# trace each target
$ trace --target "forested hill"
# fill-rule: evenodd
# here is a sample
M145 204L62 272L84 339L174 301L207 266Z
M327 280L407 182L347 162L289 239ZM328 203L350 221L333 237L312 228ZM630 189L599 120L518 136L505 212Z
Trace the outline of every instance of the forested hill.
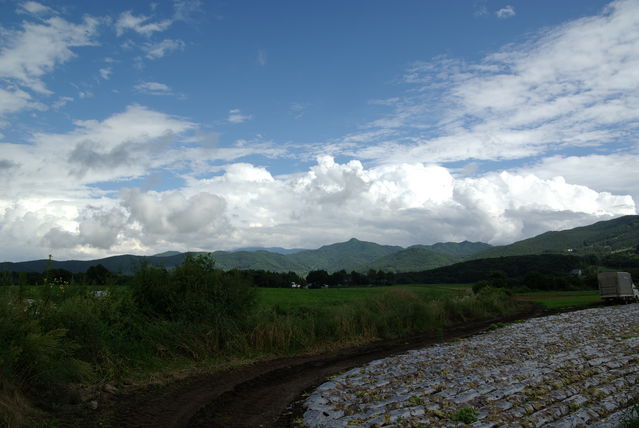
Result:
M371 268L401 271L429 269L457 262L465 255L485 248L489 244L464 242L460 243L441 243L430 246L415 246L407 249L397 246L380 245L375 243L362 241L353 238L346 242L329 245L313 250L299 250L286 254L281 251L275 252L262 250L248 251L217 251L212 253L216 266L222 269L250 269L283 272L291 271L301 273L321 269L331 272L342 270L366 271ZM53 261L50 267L54 269L64 269L74 273L84 272L91 266L101 264L111 272L125 274L130 274L144 261L156 266L171 267L180 264L184 259L185 253L169 251L152 256L123 255L88 261ZM0 263L0 271L29 272L41 272L46 269L48 261L44 259L32 261L13 263Z
M545 254L551 253L556 254L565 254L582 255L593 254L602 256L615 252L636 249L639 244L639 215L629 215L606 221L601 221L588 226L579 227L567 230L546 232L538 236L513 243L509 245L493 247L487 250L478 252L468 258L476 259L520 255Z
M403 272L429 270L466 260L525 255L546 254L590 255L605 256L639 251L639 216L631 215L568 230L549 232L508 245L495 247L479 242L439 243L432 245L417 245L407 248L379 244L353 239L312 250L287 250L279 248L274 251L259 250L247 251L217 251L212 253L217 267L227 270L235 268L285 272L305 273L314 270L325 270L332 273L340 270L365 272L370 269ZM170 251L152 256L123 255L88 261L53 261L50 268L67 270L75 273L84 272L91 266L101 264L113 273L130 274L144 261L157 266L171 267L182 263L185 253ZM0 271L27 272L42 272L47 266L47 259L17 263L0 263Z

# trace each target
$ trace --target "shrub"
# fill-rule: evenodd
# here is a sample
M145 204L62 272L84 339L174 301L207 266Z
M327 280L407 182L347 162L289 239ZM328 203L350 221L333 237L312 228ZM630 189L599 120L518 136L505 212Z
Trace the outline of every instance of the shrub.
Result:
M214 263L210 255L206 256L202 255L197 256L187 255L182 264L170 271L145 264L135 274L132 285L133 301L142 312L153 317L172 322L201 323L208 325L209 336L213 337L218 347L236 333L240 325L244 324L255 304L255 291L237 274L224 272L214 269Z
M75 358L74 353L78 345L67 337L67 329L54 327L42 322L42 313L52 310L41 301L29 302L23 299L5 297L0 303L0 358L0 378L4 379L9 383L25 389L52 385L58 383L82 379L89 371L89 366Z

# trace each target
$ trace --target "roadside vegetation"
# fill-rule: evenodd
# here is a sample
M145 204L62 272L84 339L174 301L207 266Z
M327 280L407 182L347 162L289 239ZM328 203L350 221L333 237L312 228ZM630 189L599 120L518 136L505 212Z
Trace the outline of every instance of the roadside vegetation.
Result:
M35 422L33 411L55 413L66 406L83 404L83 391L90 385L120 385L125 379L142 381L154 373L199 367L208 367L233 360L250 360L317 351L417 333L436 333L447 325L503 315L516 310L518 304L503 290L487 287L474 294L469 286L414 286L316 290L294 289L256 289L237 271L225 272L215 269L211 257L189 256L172 271L143 264L127 286L93 286L75 285L48 272L39 286L0 286L0 387L0 425L19 426Z
M531 302L553 309L588 306L599 302L595 273L602 269L587 258L557 255L522 256L472 261L424 272L398 273L370 270L366 273L316 270L303 277L293 272L271 272L256 270L223 271L215 267L211 256L187 254L181 264L169 269L142 263L133 276L114 274L99 264L80 274L48 268L42 273L0 272L0 421L0 425L18 426L29 423L38 412L54 414L67 406L86 405L86 389L126 383L141 383L159 373L170 373L182 370L208 370L238 361L247 362L267 358L313 352L366 343L374 340L423 333L437 334L446 326L506 315ZM291 288L291 283L305 285L312 289ZM636 268L627 269L637 278Z

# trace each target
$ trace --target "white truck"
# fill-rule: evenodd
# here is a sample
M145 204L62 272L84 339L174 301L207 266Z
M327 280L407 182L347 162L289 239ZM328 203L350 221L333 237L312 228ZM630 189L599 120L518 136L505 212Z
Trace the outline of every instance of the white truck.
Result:
M600 295L605 302L620 301L627 303L634 301L639 301L639 292L633 282L630 273L626 272L603 272L598 274L598 280Z

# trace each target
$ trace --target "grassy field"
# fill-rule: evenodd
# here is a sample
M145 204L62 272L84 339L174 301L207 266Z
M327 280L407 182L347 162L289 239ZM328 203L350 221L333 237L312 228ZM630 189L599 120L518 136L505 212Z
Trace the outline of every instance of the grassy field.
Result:
M345 288L311 289L267 288L257 289L258 304L263 308L278 306L282 308L289 309L300 307L322 307L328 305L340 305L380 296L391 290L404 290L412 292L421 297L428 298L471 294L471 284L428 284L424 285L414 284L406 285L371 287Z
M26 403L37 403L41 396L55 396L60 404L78 402L77 385L98 385L107 381L117 385L125 379L136 382L173 372L222 366L232 361L245 361L326 350L366 343L374 340L423 333L436 334L447 326L508 314L520 307L505 291L488 287L474 294L470 285L454 284L318 289L255 289L233 274L216 271L207 258L188 259L173 271L164 271L147 267L137 273L130 286L94 287L52 282L47 285L19 287L0 286L0 342L5 346L0 346L0 425L18 426L38 418ZM107 294L95 294L101 289Z
M538 291L518 294L516 298L526 301L530 301L541 304L548 309L557 309L566 308L585 307L602 302L598 290L588 290L586 291Z

